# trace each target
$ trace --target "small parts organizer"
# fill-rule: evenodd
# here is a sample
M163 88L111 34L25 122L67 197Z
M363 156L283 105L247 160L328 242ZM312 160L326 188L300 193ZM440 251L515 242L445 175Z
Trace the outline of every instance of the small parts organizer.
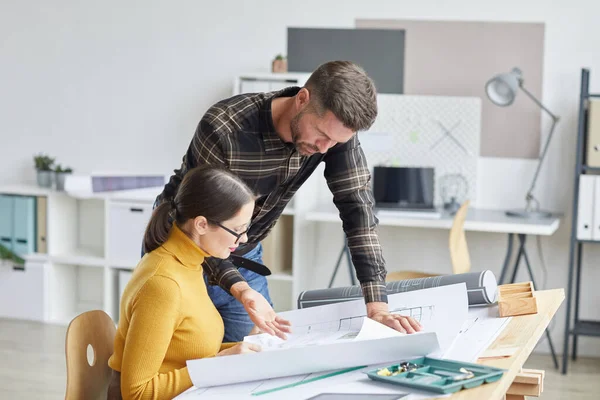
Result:
M501 285L498 288L498 308L500 317L504 317L531 314L536 314L538 311L536 298L534 296L533 282L523 282L525 283L520 283Z

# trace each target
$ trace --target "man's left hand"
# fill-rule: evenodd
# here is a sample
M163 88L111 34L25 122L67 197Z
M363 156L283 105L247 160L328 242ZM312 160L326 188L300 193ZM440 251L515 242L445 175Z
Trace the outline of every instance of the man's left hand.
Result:
M372 303L367 303L367 307L368 317L376 321L403 333L411 334L422 330L422 325L413 318L400 315L390 314L387 303L379 302L374 302Z
M239 300L242 304L249 315L250 318L255 325L255 329L252 330L256 332L256 328L262 332L277 336L283 339L287 339L285 333L291 333L290 322L282 317L278 316L269 303L262 294L253 289L248 287L240 293Z

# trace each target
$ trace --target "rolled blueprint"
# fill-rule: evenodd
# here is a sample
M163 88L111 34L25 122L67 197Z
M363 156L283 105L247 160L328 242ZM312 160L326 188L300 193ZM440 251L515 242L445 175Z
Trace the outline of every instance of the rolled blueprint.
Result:
M390 282L386 284L388 294L393 294L435 287L455 284L464 282L467 288L468 300L470 306L482 305L495 303L497 299L497 281L493 272L489 270L485 271L451 275L442 275L433 277L421 278ZM358 299L363 297L361 289L359 285L354 286L302 291L298 298L298 307L299 309Z

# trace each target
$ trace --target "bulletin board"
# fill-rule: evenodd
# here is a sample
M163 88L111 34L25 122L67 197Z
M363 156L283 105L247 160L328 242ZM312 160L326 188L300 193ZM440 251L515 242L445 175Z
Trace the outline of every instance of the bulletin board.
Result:
M476 97L422 96L379 94L378 99L379 114L370 130L359 134L359 138L370 168L377 166L429 167L435 168L434 189L434 202L438 207L443 204L440 187L441 180L446 176L459 174L464 177L468 185L467 198L476 206L477 182L477 169L480 152L481 110L481 99Z
M538 98L543 100L542 91L544 48L544 23L460 21L395 20L357 19L356 28L404 30L405 36L404 95L476 96L482 98L482 109L480 154L484 157L537 158L540 153L540 128L542 116L541 110L522 92L518 94L514 103L509 107L499 107L490 102L485 93L485 83L496 74L509 71L516 66L522 70L526 88Z

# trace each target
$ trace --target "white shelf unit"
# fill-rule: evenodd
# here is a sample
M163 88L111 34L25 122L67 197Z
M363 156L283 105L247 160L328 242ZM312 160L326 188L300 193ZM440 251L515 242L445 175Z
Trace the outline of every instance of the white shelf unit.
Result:
M97 194L86 197L73 197L64 192L41 189L34 185L14 185L0 188L0 194L42 197L46 199L45 215L47 252L25 255L25 267L15 267L5 261L0 268L0 317L36 320L50 323L67 324L79 313L94 309L102 309L117 321L120 290L118 282L120 268L132 270L140 259L142 235L156 196L163 188L156 188ZM138 212L140 208L144 211L140 217Z
M290 86L303 86L310 76L310 73L254 73L240 74L234 78L233 87L233 95L248 93L267 92L280 90Z
M70 196L66 193L40 188L32 184L0 187L0 194L7 194L45 197L47 201L47 254L30 254L26 258L25 268L13 269L12 264L0 262L0 317L38 320L46 322L66 324L79 313L93 309L103 309L117 322L121 291L141 256L142 235L156 197L163 187L156 188L100 193L83 197ZM280 311L296 309L298 293L309 288L310 274L316 273L312 267L316 259L316 233L319 225L307 220L306 214L316 208L319 203L318 192L319 185L323 185L323 169L319 167L298 191L284 212L274 231L264 243L265 262L274 272L267 278L275 310ZM235 78L233 94L278 90L290 86L303 86L310 74L299 73L269 74L242 74Z
M36 185L0 186L0 194L46 197L47 253L35 253L27 255L24 267L15 267L9 262L0 262L0 317L33 320L66 325L79 313L94 309L103 309L117 322L122 290L141 256L142 237L156 197L162 188L144 189L102 194L84 198L73 197L63 192L39 189ZM276 309L281 310L295 308L295 300L301 286L297 278L295 263L301 262L303 254L294 252L286 266L277 266L273 274L268 278ZM305 207L300 207L301 213L290 207L285 210L281 226L291 227L297 243L296 232L303 226L301 222Z

